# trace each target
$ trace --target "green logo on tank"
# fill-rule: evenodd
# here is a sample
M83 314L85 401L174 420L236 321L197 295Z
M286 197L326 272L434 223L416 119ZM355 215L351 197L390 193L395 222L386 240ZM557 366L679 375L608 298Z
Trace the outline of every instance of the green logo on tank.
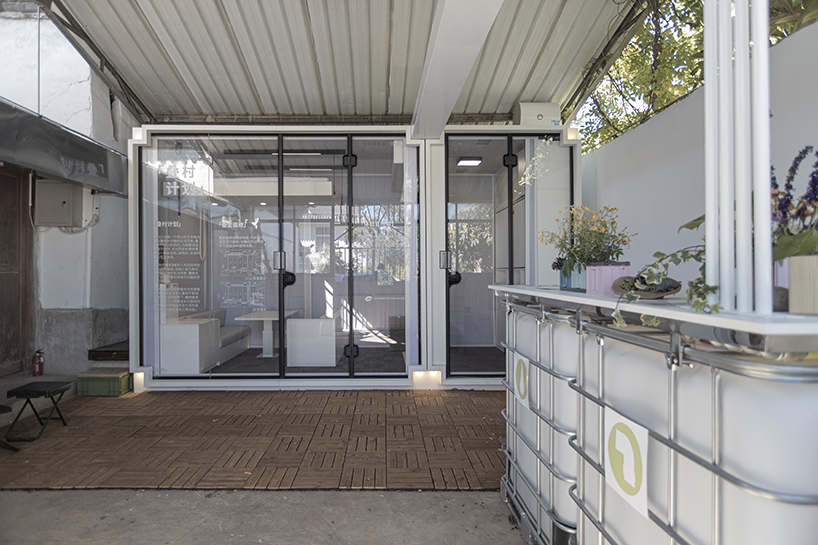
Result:
M528 392L528 380L526 367L523 359L518 359L515 375L516 375L516 389L518 394L521 399L526 399Z
M635 496L641 488L643 479L642 468L642 457L638 442L633 432L626 424L619 422L612 427L608 440L608 453L613 474L622 491L631 496ZM626 438L628 446L624 442L622 438Z

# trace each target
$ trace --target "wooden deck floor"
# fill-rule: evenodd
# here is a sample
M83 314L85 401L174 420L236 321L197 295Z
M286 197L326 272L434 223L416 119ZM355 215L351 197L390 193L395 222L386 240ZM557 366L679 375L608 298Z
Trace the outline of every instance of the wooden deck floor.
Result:
M452 391L172 392L152 392L113 398L74 398L60 405L69 426L53 420L41 438L31 443L14 443L22 450L16 453L0 448L0 489L176 488L181 489L370 489L497 490L504 471L502 454L504 393L499 391ZM36 426L33 416L22 422Z

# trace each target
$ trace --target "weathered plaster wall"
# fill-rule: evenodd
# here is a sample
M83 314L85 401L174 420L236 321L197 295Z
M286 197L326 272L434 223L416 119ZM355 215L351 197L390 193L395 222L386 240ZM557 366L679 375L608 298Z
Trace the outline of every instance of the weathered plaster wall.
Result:
M127 199L121 197L99 196L99 223L82 233L69 234L53 228L37 232L34 240L36 308L35 345L47 353L47 373L78 373L88 368L87 349L124 340L128 337L128 309ZM139 124L111 95L109 90L53 24L45 18L38 20L35 14L12 14L5 12L0 15L0 68L7 77L0 78L0 96L123 153L132 127Z

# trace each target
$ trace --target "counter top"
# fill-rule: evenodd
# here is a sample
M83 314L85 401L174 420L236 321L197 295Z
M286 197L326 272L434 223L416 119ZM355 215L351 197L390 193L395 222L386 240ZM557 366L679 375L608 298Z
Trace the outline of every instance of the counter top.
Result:
M588 307L596 307L613 311L618 306L621 312L651 315L668 320L689 323L721 329L740 331L761 336L794 337L815 336L818 340L818 316L797 315L779 312L766 316L722 310L718 313L697 313L685 305L685 298L682 294L655 300L641 300L635 303L627 303L617 296L596 295L564 290L560 290L558 286L526 286L490 285L489 288L499 295L515 298L534 298L545 301L553 301L555 305L567 308Z

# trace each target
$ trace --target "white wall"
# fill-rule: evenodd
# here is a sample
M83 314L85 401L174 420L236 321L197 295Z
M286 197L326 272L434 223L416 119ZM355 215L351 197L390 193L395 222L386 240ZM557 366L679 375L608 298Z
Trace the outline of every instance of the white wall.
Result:
M784 40L771 49L771 114L772 148L771 161L776 170L777 179L783 185L786 174L794 156L806 145L811 145L818 150L818 107L816 100L818 93L818 24L812 24ZM796 179L796 195L800 196L806 188L807 177L817 158L813 155L802 163L800 174Z
M704 116L703 89L699 89L642 125L582 158L583 204L595 208L607 205L619 207L621 225L638 234L623 258L632 262L632 273L655 260L651 256L655 251L670 252L691 244L698 244L705 230L676 232L679 226L704 214ZM772 161L782 184L792 158L804 145L811 144L818 148L818 107L814 106L818 83L818 25L812 25L784 40L771 49ZM683 281L699 275L694 264L671 270L671 276ZM806 173L810 171L805 162L797 189L798 194L805 188Z

